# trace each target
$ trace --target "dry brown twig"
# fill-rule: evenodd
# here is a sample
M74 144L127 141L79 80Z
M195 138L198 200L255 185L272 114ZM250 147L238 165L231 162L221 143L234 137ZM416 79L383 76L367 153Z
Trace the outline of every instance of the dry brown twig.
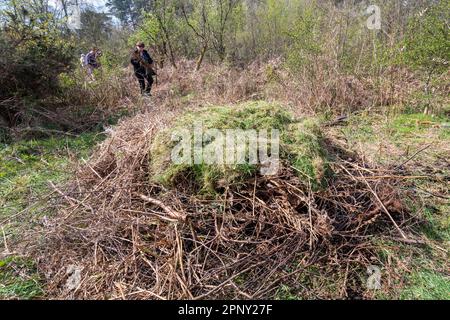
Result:
M140 195L141 199L157 206L164 210L171 218L181 221L185 221L187 217L186 214L183 214L175 211L169 207L165 205L160 201L156 199L143 195Z

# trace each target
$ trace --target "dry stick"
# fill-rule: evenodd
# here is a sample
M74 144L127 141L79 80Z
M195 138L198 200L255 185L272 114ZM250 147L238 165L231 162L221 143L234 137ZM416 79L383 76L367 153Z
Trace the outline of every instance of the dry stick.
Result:
M388 238L388 239L397 241L402 242L408 244L426 244L426 241L418 239L415 240L411 239L394 238Z
M366 179L371 180L382 179L386 179L390 178L395 179L428 179L431 177L429 176L423 176L425 175L419 176L409 176L391 175L386 175L384 176L370 176L366 177Z
M406 236L395 221L383 203L379 197L376 193L372 188L363 175L359 172L360 175L372 194L373 194L376 199L379 203L385 213L386 213L393 224L399 232L401 234L402 238L406 240L408 239Z
M253 296L250 295L246 293L241 290L240 289L234 282L231 282L231 284L238 293L246 298L250 300L253 300Z
M143 289L139 287L137 287L137 290L139 291L132 292L127 294L127 296L136 295L136 294L145 293L157 298L161 300L167 300L167 299L153 292L146 290Z
M53 182L49 180L48 182L53 189L59 194L67 200L72 206L76 204L76 203L83 204L80 201L65 194L55 186Z
M196 297L192 300L201 300L207 297L211 294L220 289L234 279L244 273L265 263L265 261L262 261L247 268L234 275L221 283L211 290L206 293Z
M156 205L162 209L170 216L175 219L185 221L187 217L186 218L186 214L181 213L177 212L165 205L160 201L149 197L144 195L140 195L140 198L145 201L150 203Z
M308 211L309 217L310 231L310 235L309 244L311 251L312 249L314 240L313 242L313 239L314 235L312 219L311 198L311 193L312 193L310 181L308 179L308 187L309 191L308 198Z
M257 181L257 177L255 174L254 186L253 191L252 208L252 215L255 216L255 205L256 191Z
M261 296L272 290L276 284L288 278L301 272L309 272L306 268L302 267L301 267L296 270L285 275L275 280L270 284L267 286L265 290L259 291L254 294L253 297L257 296ZM296 283L305 289L305 290L309 290L303 284L299 283ZM307 268L309 266L308 264ZM318 298L317 295L316 298Z
M89 163L83 158L82 159L82 160L87 167L100 179L102 179L101 175L96 171L95 171Z
M187 282L186 276L184 271L183 258L183 244L180 238L179 232L177 226L175 225L176 240L178 249L179 249L177 253L179 266L181 272L182 278L183 279L179 279L180 284L181 284L189 296L190 299L194 298L193 297L193 296L189 289ZM178 277L178 272L177 275Z
M7 254L9 254L10 253L7 243L6 235L4 229L2 225L2 232L4 240L5 252Z
M261 290L261 289L265 287L266 289L262 291L263 292L269 290L269 288L273 285L278 282L278 279L272 282L272 284L266 285L270 279L282 266L286 265L287 261L292 258L295 254L296 249L295 251L294 249L291 253L284 257L283 261L278 261L276 265L271 268L270 272L266 274L265 278L262 282L258 289L253 295L254 298L261 297ZM274 254L281 245L279 245L272 251L271 255Z
M82 206L89 210L90 210L93 214L94 210L91 206L85 204L85 201L91 196L89 195L84 199L81 201L67 195L57 188L53 183L53 182L49 180L48 182L55 191L66 199L70 204L72 208L75 208L73 210L69 215L73 212L80 206ZM67 215L66 218L68 217Z
M396 167L397 168L399 168L403 166L409 162L413 159L419 154L427 149L433 145L433 143L432 143L430 144L429 144L418 151L410 157L405 161Z
M151 212L142 211L129 209L120 209L125 212L136 213L145 215L149 215L154 216L165 221L170 222L178 222L178 219L169 218L165 216L164 216L160 214L162 213L151 210Z
M429 195L439 198L447 200L450 200L450 197L448 196L438 194L425 190L422 189L418 187L414 188Z

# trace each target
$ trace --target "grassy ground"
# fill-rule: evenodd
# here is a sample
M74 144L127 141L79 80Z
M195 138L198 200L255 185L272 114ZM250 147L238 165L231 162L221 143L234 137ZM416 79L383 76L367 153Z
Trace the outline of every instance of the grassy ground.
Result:
M382 277L382 290L373 294L376 299L450 299L450 286L448 252L450 237L450 213L448 186L450 173L449 159L450 151L450 129L444 124L449 122L449 118L435 117L418 114L384 115L379 113L366 113L350 117L347 124L331 128L329 133L341 140L347 147L365 155L367 161L400 166L418 178L411 179L411 187L416 196L416 201L410 201L411 207L428 222L416 230L427 244L421 246L400 244L379 239L373 239L379 249L379 256L384 265L381 272L389 272L389 277ZM49 181L57 184L66 180L70 177L74 163L81 158L86 158L101 136L91 133L78 136L21 142L8 145L0 145L0 298L13 299L17 298L26 299L36 298L42 295L42 285L36 274L32 261L17 254L14 244L22 233L43 222L49 213L45 211L46 203L50 199L46 196L52 192ZM277 297L281 299L300 299L287 287L280 287Z
M33 140L5 145L0 145L0 298L6 298L10 299L19 298L26 299L38 297L42 292L41 286L35 272L33 262L26 258L18 255L15 244L22 235L30 232L34 225L44 223L47 215L46 204L53 198L50 194L52 191L50 181L56 185L67 180L71 173L77 160L87 158L94 145L100 140L101 136L94 133L86 133L76 137L63 137L39 140Z
M337 137L348 147L364 155L368 161L400 167L416 178L409 179L409 184L414 196L414 201L408 201L411 208L425 220L425 224L417 228L417 232L427 244L421 246L405 245L383 241L376 242L380 249L380 255L391 275L389 279L385 279L383 290L375 294L376 298L393 299L450 299L450 279L448 259L448 249L450 242L450 196L449 191L450 163L450 130L448 126L450 119L443 117L435 117L422 114L413 114L385 115L364 113L350 118L346 125L331 129L333 135Z

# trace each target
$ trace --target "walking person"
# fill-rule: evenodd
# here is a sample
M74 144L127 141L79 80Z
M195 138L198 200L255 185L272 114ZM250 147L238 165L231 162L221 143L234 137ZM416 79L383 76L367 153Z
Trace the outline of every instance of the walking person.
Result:
M153 71L153 60L147 50L145 50L145 44L142 42L138 42L135 48L132 53L131 58L131 64L133 65L136 78L138 79L142 95L147 96L151 96L151 91L153 83L153 76L157 74Z
M94 72L94 70L100 68L100 64L98 60L99 56L101 55L101 51L100 51L95 47L93 47L85 57L87 72L91 80L91 81L95 81Z

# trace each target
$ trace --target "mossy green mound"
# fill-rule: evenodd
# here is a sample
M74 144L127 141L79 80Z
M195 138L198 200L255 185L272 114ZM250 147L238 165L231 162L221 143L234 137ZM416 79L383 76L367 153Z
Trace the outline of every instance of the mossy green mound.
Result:
M201 124L202 131L200 144L204 154L216 150L217 146L221 147L227 145L228 137L226 133L231 130L238 132L266 132L268 156L272 156L272 135L275 129L279 132L279 155L280 163L291 166L298 173L299 177L313 188L321 187L327 166L327 156L323 146L321 130L317 121L312 118L296 119L280 105L263 102L252 102L233 107L212 107L204 109L200 112L189 112L181 116L170 128L160 132L152 143L150 154L150 173L152 181L170 187L182 181L194 182L200 193L214 193L218 188L232 184L241 182L257 173L261 168L261 158L258 152L258 165L251 161L249 147L256 141L236 138L236 149L245 153L245 161L237 164L227 162L225 155L219 154L220 161L213 163L202 158L199 162L193 152L185 155L189 161L181 163L173 163L173 153L179 144L180 137L186 141L188 146L193 148L199 140L194 130ZM223 134L212 137L205 132L212 129Z

